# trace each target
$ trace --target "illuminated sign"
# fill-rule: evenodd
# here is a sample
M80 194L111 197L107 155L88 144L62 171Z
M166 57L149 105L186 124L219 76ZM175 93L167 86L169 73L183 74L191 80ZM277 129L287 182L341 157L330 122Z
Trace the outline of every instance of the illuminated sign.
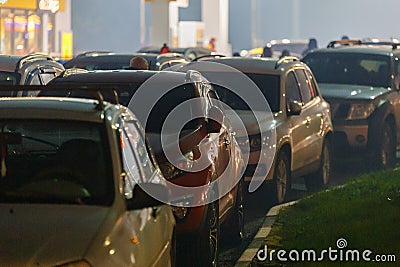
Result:
M59 10L60 6L59 0L40 0L39 3L39 9L41 10L52 11L50 12L55 13Z

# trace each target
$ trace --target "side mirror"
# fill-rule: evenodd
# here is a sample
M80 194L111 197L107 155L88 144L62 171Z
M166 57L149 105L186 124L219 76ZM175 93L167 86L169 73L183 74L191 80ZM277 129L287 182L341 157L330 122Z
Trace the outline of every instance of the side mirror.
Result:
M296 101L290 101L289 104L288 110L287 112L289 116L298 115L301 113L302 108L302 104Z
M133 198L126 200L128 210L133 210L151 207L158 206L165 204L151 195L157 196L161 199L169 200L169 189L165 185L161 184L151 183L141 183L139 187L138 183L133 190Z
M220 130L222 126L221 125L222 122L224 118L223 116L224 116L221 110L218 108L214 106L212 106L209 111L208 121L207 125L209 134L210 133L219 133Z

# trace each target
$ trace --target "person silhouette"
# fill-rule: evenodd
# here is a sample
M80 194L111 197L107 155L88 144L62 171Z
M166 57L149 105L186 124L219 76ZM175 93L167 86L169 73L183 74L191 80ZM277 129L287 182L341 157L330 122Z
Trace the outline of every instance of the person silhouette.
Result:
M144 58L140 56L135 56L137 57L133 57L130 61L130 65L129 69L134 70L148 70L149 68L148 61Z
M283 49L285 50L282 50L280 58L282 58L286 56L290 56L290 51L287 49Z
M264 57L271 57L273 56L273 52L270 44L268 44L263 48L263 52L261 56Z
M309 41L308 46L302 53L303 58L304 56L313 50L318 48L317 41L315 38L310 38Z
M160 50L160 54L168 53L171 52L167 44L165 42Z

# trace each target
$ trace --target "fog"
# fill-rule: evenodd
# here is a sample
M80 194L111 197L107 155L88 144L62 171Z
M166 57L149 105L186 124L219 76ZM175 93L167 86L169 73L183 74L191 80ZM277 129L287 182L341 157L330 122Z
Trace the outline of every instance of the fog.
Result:
M399 26L397 20L400 7L400 0L338 0L334 1L318 0L230 0L229 21L229 39L234 51L262 45L272 39L307 39L314 36L318 41L319 46L324 46L331 40L340 38L343 34L353 38L374 37L381 38L400 37ZM140 36L140 0L116 0L111 3L105 0L72 0L72 27L74 35L74 47L76 52L92 50L110 50L118 52L132 52L144 45L150 44L148 31L157 25L151 25L151 19L148 12L151 7L150 3L146 3L146 39L141 43ZM179 16L181 20L201 20L201 7L200 0L190 0L190 6L186 9L180 9Z

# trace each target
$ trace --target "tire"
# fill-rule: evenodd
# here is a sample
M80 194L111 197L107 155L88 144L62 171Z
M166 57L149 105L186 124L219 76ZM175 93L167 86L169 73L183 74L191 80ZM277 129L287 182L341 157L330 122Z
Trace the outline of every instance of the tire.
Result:
M244 205L243 188L243 184L242 180L239 181L235 204L232 213L226 223L226 228L225 226L223 230L225 230L228 234L229 232L229 240L233 242L236 246L237 245L241 244L243 240L245 235L244 226Z
M270 198L273 204L280 204L284 202L287 194L288 194L290 187L291 176L290 167L290 163L287 154L281 150L278 155L275 165L272 183L270 192L271 192Z
M200 230L195 247L193 252L196 253L196 257L191 259L193 265L201 267L218 267L219 243L219 237L220 233L219 224L219 205L217 200L207 205L207 211L205 220L203 225Z
M176 250L177 252L176 245L176 231L175 228L172 234L171 242L170 253L170 263L171 267L175 267L177 265L176 258Z
M388 121L384 122L379 140L376 141L377 143L374 150L372 152L372 162L371 167L372 165L373 170L389 169L393 169L396 164L396 137L394 132L391 126Z
M308 191L314 192L320 189L327 188L331 178L333 165L332 162L332 149L331 144L329 140L325 140L322 149L320 159L320 165L318 171L315 173L305 177L305 185Z

